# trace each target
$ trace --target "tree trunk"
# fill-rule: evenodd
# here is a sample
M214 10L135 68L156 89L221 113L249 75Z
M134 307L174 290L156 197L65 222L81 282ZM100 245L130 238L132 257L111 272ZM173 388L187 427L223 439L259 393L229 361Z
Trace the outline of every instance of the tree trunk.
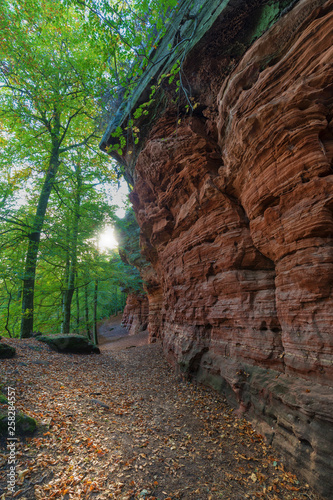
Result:
M89 316L89 312L88 293L88 284L86 284L85 287L85 317L86 327L87 337L90 338L90 333Z
M98 344L97 327L97 313L98 293L98 280L95 281L94 292L94 305L93 312L94 310L93 319L93 341L96 345Z
M118 306L118 299L117 286L115 286L115 296L114 294L115 300L115 316L117 316Z
M64 296L64 304L63 315L62 332L67 335L70 331L71 306L71 305L74 292L74 286L73 284L73 288L70 288L65 291Z
M12 335L9 328L10 314L10 307L12 299L12 292L8 290L6 280L4 280L4 283L6 291L8 295L7 309L7 313L6 320L5 329L8 333L9 337L12 337Z
M66 295L68 283L70 268L70 228L69 221L67 221L66 234L66 243L65 241L66 249L66 261L65 266L64 281L63 279L64 284L62 288L62 303L61 314L62 318L61 329L61 333L65 333L64 330L64 316L66 299Z
M36 271L37 261L41 232L43 225L47 208L48 202L53 185L54 180L59 166L59 148L57 143L53 147L49 165L39 199L37 208L32 226L32 230L28 237L29 241L26 257L23 283L22 302L22 312L21 329L20 338L31 338L33 331L34 309L34 291Z
M76 270L76 332L79 333L80 327L80 305L79 296L78 277L78 273Z
M77 269L77 252L79 228L81 198L82 178L81 172L80 159L75 167L77 187L73 213L73 220L72 237L70 243L71 251L69 273L67 287L67 289L64 294L64 303L63 328L62 326L63 333L70 333L71 304L75 288L75 277Z

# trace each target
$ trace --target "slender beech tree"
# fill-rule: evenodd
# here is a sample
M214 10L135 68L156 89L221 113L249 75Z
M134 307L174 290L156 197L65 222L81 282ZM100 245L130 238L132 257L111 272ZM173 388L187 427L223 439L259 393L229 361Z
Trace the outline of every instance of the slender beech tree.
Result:
M80 157L75 165L74 165L76 181L76 189L74 195L74 205L72 213L72 230L69 245L69 259L68 274L66 277L66 287L63 294L63 314L62 333L70 333L71 305L75 289L75 278L77 274L78 241L79 233L80 210L82 194L82 177L80 159Z
M94 289L93 308L93 341L96 345L98 344L97 327L97 316L98 296L98 281L97 278L94 282Z

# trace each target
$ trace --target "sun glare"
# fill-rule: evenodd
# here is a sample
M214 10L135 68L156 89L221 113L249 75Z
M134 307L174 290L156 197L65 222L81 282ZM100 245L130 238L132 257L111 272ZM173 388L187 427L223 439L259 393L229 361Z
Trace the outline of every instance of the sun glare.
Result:
M108 225L100 235L98 241L98 246L101 251L106 251L108 250L117 248L118 244L114 234L114 228Z

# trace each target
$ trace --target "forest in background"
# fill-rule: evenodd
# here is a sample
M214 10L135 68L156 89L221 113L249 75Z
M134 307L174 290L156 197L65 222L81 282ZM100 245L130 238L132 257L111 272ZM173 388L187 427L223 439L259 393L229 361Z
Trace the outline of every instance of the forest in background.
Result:
M98 320L124 308L127 292L142 287L137 269L123 264L116 250L104 252L98 248L98 236L106 225L117 224L126 232L126 220L120 221L115 215L115 208L108 196L109 187L118 182L122 174L121 167L98 149L99 142L106 127L122 100L127 98L149 62L150 55L162 37L172 12L178 6L174 0L115 1L103 0L38 0L12 1L0 0L0 239L0 321L2 335L25 338L37 331L48 333L68 332L91 333Z

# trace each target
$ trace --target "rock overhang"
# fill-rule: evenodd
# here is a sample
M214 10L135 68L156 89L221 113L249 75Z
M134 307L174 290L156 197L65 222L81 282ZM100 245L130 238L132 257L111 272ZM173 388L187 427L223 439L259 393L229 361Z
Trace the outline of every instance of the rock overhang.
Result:
M210 46L219 59L226 57L229 64L225 69L226 75L231 72L236 60L240 59L250 45L270 27L278 18L295 4L295 0L222 0L182 0L175 10L164 35L159 41L157 49L152 48L149 55L149 61L142 75L128 97L123 100L116 113L112 118L100 142L100 149L111 155L124 169L125 178L132 184L137 158L154 123L166 108L171 95L177 101L177 87L168 82L169 71L179 64L187 79L191 78L186 74L194 73L201 64L203 54ZM127 139L124 148L118 147L120 134ZM143 112L136 112L140 107L144 108ZM191 106L188 96L184 98ZM133 130L138 131L134 138Z

